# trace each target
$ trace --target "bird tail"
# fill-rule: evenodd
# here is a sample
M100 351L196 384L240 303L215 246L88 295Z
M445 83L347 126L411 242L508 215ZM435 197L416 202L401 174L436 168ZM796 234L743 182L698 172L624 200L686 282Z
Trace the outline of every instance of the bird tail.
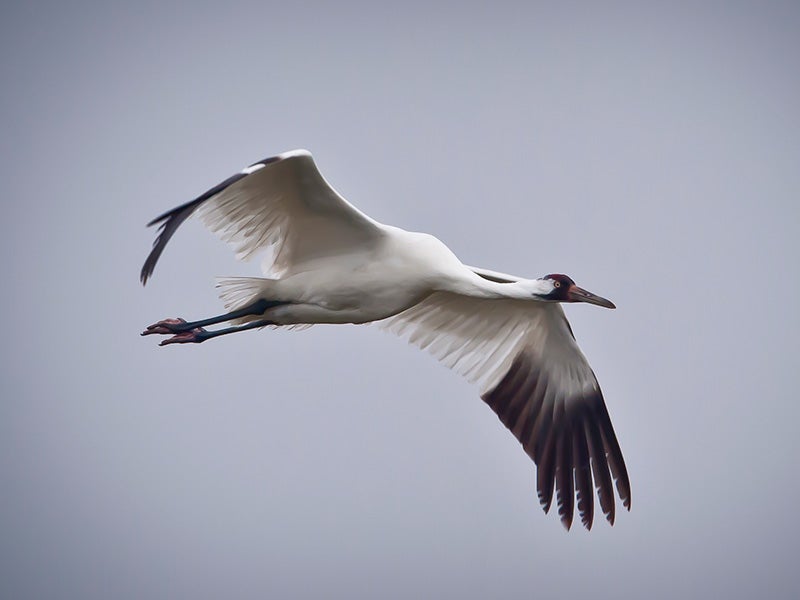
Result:
M273 279L248 277L226 277L217 279L216 286L219 290L219 296L228 311L238 310L260 299L274 300L274 290L273 285L277 281ZM250 315L239 319L232 320L231 324L242 324L263 318L263 317ZM300 331L308 328L313 325L300 323L280 327L295 331Z
M253 277L226 277L217 279L216 287L219 291L219 296L228 311L234 311L245 307L261 298L269 298L267 291L273 280ZM235 324L241 324L257 319L252 315L231 321Z

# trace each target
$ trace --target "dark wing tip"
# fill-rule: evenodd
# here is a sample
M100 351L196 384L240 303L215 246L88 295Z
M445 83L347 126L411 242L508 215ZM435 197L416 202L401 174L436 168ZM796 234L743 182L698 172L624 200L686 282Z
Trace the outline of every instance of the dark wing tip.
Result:
M592 527L594 512L594 490L592 484L592 477L588 446L583 423L583 417L579 416L573 424L574 430L572 434L574 471L577 500L576 504L583 525L588 531Z
M152 274L156 264L167 243L182 222L188 218L196 208L196 204L188 203L162 215L148 224L149 227L163 220L163 222L155 239L151 251L147 257L140 272L140 282L145 285Z
M601 510L610 524L614 525L615 515L614 482L619 497L625 507L630 511L630 485L626 468L601 392L595 381L593 388L576 397L555 397L547 393L548 387L546 376L539 372L528 357L523 352L516 357L509 370L500 382L482 397L517 438L537 465L536 482L538 498L545 513L549 512L555 492L560 520L568 531L572 524L576 506L583 526L590 531L594 516L594 496L596 492Z
M558 445L556 475L555 479L559 513L562 523L569 530L573 521L575 493L574 484L574 472L572 448L573 444L571 427L566 423L557 435L557 441Z
M143 286L145 286L148 280L152 275L154 268L155 264L155 260L151 260L150 256L148 256L140 272L140 281Z
M622 501L624 507L629 511L631 506L631 495L629 478L621 449L618 442L606 408L604 404L600 401L597 419L600 434L607 458L609 468L612 476L616 484L617 493ZM613 499L613 490L611 494Z
M561 517L561 522L564 527L566 531L570 531L572 523L572 515L570 514L568 518L564 516Z
M234 183L242 179L252 172L251 167L273 161L269 159L265 159L240 172L233 175L196 198L166 212L147 223L148 227L161 223L161 227L150 252L140 272L140 281L144 286L152 274L156 264L167 243L179 226L204 202L220 193Z

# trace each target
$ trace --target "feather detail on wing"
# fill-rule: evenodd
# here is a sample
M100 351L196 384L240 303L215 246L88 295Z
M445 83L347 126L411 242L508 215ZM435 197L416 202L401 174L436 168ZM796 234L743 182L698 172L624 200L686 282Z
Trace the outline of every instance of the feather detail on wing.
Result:
M549 510L555 490L559 514L565 527L571 527L576 502L583 525L591 529L594 511L593 478L602 511L610 523L614 523L615 503L612 476L624 506L630 509L630 486L624 462L597 380L576 342L560 305L511 299L481 299L444 292L436 292L419 304L383 322L386 329L425 349L444 364L480 386L482 398L520 442L537 466L537 492L545 513ZM487 271L490 277L512 277Z
M383 231L380 225L350 204L329 186L318 170L310 153L303 150L297 150L259 161L235 174L197 198L159 216L147 225L161 224L158 236L140 274L143 284L150 277L165 246L179 226L196 211L206 226L222 239L232 245L239 259L246 260L267 248L272 251L264 266L265 273L280 274L296 270L317 259L360 251L382 237Z

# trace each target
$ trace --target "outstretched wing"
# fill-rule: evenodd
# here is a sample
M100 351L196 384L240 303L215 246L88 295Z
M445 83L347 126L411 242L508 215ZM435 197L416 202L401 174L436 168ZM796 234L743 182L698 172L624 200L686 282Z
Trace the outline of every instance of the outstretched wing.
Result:
M555 488L560 518L568 529L572 524L576 495L579 514L585 527L591 528L594 509L593 478L601 509L610 523L614 523L615 505L612 477L616 480L617 491L625 507L630 509L630 485L624 461L596 378L575 340L560 304L505 299L488 300L462 296L447 292L437 292L418 305L385 321L385 327L431 353L444 364L481 386L482 398L516 437L537 466L537 492L545 512L549 511ZM480 276L511 280L517 278L489 271L476 270Z
M158 235L142 269L140 278L143 284L149 279L166 244L180 225L196 211L209 229L233 246L239 259L246 260L256 253L267 248L272 248L272 272L279 273L290 271L318 258L333 256L367 248L384 235L381 226L342 198L325 180L318 170L310 153L304 150L295 150L254 163L196 198L154 219L147 226L161 224Z

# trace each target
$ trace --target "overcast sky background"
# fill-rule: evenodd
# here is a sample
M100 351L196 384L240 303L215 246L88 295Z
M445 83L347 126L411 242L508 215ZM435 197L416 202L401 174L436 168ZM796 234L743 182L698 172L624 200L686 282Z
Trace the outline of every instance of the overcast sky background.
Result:
M800 6L795 2L536 4L294 3L20 2L0 8L0 167L3 336L0 387L0 596L4 598L555 598L796 598L800 589L797 350L800 241ZM630 471L633 503L612 528L599 518L590 534L575 526L570 533L537 506L532 463L471 386L424 354L374 327L317 327L304 332L250 332L194 346L161 347L138 332L159 318L218 314L214 275L258 275L258 264L237 264L226 246L192 220L177 233L145 290L137 275L155 234L144 223L256 160L297 147L310 148L327 179L347 198L377 220L438 235L467 263L532 277L559 271L618 304L615 312L580 304L566 308L577 338L598 375Z

